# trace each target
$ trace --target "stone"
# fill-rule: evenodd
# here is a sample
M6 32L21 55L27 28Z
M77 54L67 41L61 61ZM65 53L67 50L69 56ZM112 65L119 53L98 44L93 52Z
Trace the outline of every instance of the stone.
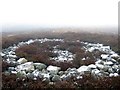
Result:
M97 67L97 66L93 64L89 64L91 65L88 65L88 69L96 69Z
M109 74L109 73L102 70L99 72L102 73L103 76L108 76Z
M49 73L42 73L41 75L43 76L43 80L42 81L49 83L50 81L50 77L51 77Z
M108 71L110 73L114 73L114 70L111 68L109 68Z
M13 67L8 67L8 71L14 71L16 69Z
M35 70L31 73L35 76L33 77L38 77L40 73L38 70Z
M100 73L101 72L97 69L93 69L91 73L96 75Z
M10 64L10 66L14 67L18 65L16 61L12 61L8 64Z
M7 55L7 57L12 58L17 58L17 56L15 55L9 54L11 55Z
M46 68L47 66L45 64L41 63L34 63L35 68L41 70Z
M76 79L82 79L84 77L80 76L77 76Z
M111 60L113 63L117 63L117 61L115 59L111 58Z
M104 66L102 70L106 72L106 70L107 72L110 67L111 69L111 66L105 65Z
M38 79L35 77L32 79L36 81Z
M110 66L114 64L113 62L109 61L105 62L104 61L104 65L110 65Z
M61 77L64 73L63 71L59 71L58 73Z
M88 70L88 66L84 66L84 65L80 67L76 70L79 72L89 71Z
M110 72L109 77L113 77L114 75L115 74L111 73Z
M25 71L18 71L20 72L17 72L16 76L17 74L17 77L26 77L27 75Z
M113 65L112 68L113 70L117 72L117 71L119 68L119 66L117 65Z
M63 80L67 80L67 78L66 74L63 74L63 75L59 77Z
M17 71L11 71L12 74L17 74Z
M49 85L54 85L54 82L49 82Z
M109 55L103 54L102 53L101 57L104 61L105 60L107 59Z
M31 73L27 73L27 77L31 79L35 78L33 77L35 76Z
M114 77L116 77L120 75L118 73L114 73Z
M104 65L100 64L94 64L96 65L98 69L103 69L104 67Z
M9 71L5 71L4 73L7 77L8 75L9 77L10 73Z
M59 67L50 65L50 66L47 67L47 71L51 72L49 73L55 73L56 75L61 68Z
M7 54L5 54L1 52L0 53L0 54L3 58L5 55Z
M49 78L45 78L41 81L48 83L50 82L50 79Z
M18 71L24 71L29 72L34 70L34 67L33 62L26 62L26 63L19 65L15 68L17 72Z
M27 62L27 59L23 58L20 58L17 62L18 64L22 64Z
M115 58L119 58L119 55L115 53L111 55L110 56L110 57Z
M103 60L98 60L94 63L97 64L102 64L103 66L104 62Z
M52 77L52 81L55 82L60 81L61 80L59 75L55 75Z

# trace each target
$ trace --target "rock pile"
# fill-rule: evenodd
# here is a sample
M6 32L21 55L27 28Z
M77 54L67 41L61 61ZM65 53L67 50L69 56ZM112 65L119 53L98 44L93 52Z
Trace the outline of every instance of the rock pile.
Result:
M28 60L24 58L18 58L15 53L15 50L21 46L23 45L32 43L36 41L40 41L42 43L48 41L59 41L63 42L63 40L61 39L48 39L44 38L46 39L40 39L30 40L26 42L21 42L17 45L14 45L2 50L1 55L4 59L6 62L11 64L11 67L8 67L8 70L4 72L5 74L9 75L11 73L16 74L19 78L19 76L26 77L30 78L34 80L37 80L37 78L41 78L42 80L46 82L51 82L49 81L55 82L63 80L66 80L72 77L75 77L77 79L82 79L82 75L86 74L90 74L94 76L95 78L104 77L115 77L120 75L120 65L117 61L117 59L120 59L120 56L116 53L110 49L110 46L103 46L103 44L94 44L86 42L80 42L82 43L86 46L84 46L85 51L92 52L96 50L103 52L99 58L96 57L96 61L95 64L91 64L87 66L84 65L78 68L69 68L65 71L61 71L61 68L59 67L50 65L48 66L43 63L40 63L28 62Z

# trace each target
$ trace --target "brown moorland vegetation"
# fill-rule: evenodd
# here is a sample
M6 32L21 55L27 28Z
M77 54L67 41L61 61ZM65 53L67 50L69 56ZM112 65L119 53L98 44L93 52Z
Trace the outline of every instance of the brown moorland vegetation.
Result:
M24 57L28 59L29 61L38 62L42 62L48 65L52 64L53 65L62 66L62 70L66 70L69 67L78 67L85 64L86 65L93 63L95 59L92 57L91 53L86 53L85 55L80 47L79 43L74 43L76 44L71 43L61 44L59 42L53 43L48 42L40 46L41 45L37 42L32 44L20 47L16 52L19 57ZM83 76L83 79L75 80L75 78L68 79L70 80L68 81L64 81L56 82L53 84L49 84L45 82L43 82L39 79L36 81L26 78L23 77L19 78L15 75L14 74L8 75L4 75L6 74L2 73L2 81L3 85L2 90L20 90L24 89L33 90L46 88L48 89L50 88L55 89L61 88L61 87L69 90L73 88L82 89L86 89L86 90L90 89L92 90L96 88L98 88L104 90L114 89L115 90L119 90L120 86L119 84L120 82L120 77L110 77L98 79L93 78L91 75L85 76ZM16 44L21 41L25 41L30 39L43 38L62 38L66 40L72 41L73 40L78 40L92 42L98 43L102 43L106 45L110 45L111 46L113 50L118 51L117 36L115 35L104 35L100 34L82 33L72 33L70 32L68 33L61 34L57 33L33 33L25 34L14 36L9 37L5 36L2 36L2 45L3 49L6 48L11 45ZM75 56L74 61L72 64L67 62L60 62L50 61L48 56L53 57L57 55L50 52L53 48L49 47L51 46L58 45L56 44L60 44L60 46L59 48L64 50L64 49L68 48L66 49L71 52L76 54L76 58ZM2 62L2 71L5 71L9 65L5 62ZM81 61L81 60L83 57L87 56L91 57L90 60L85 61ZM77 83L77 84L75 83L76 81ZM98 55L99 57L99 52Z

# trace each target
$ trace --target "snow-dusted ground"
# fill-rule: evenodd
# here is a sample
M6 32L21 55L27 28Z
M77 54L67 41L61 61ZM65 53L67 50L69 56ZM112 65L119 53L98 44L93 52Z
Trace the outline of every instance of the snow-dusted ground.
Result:
M52 78L52 81L56 81L69 79L69 78L73 76L77 78L78 79L82 79L82 75L85 74L89 74L89 73L95 77L115 77L120 75L120 64L115 60L120 59L120 56L111 49L110 46L105 46L102 44L97 43L97 44L90 43L86 42L81 42L77 40L76 42L79 42L85 45L82 48L87 52L91 52L91 53L96 50L97 50L104 53L105 54L101 54L100 58L96 58L96 60L95 64L91 64L87 66L84 65L78 68L69 68L65 71L61 71L60 69L62 68L55 66L53 66L51 65L47 67L45 64L41 63L37 63L29 62L24 58L17 59L17 57L15 51L18 48L24 45L28 45L37 41L41 42L42 43L49 41L57 41L64 42L64 40L62 39L50 39L44 38L46 39L38 39L32 40L32 39L25 42L21 42L16 45L14 43L14 45L2 50L1 55L7 63L9 63L13 65L13 66L8 68L8 71L5 71L5 73L11 73L22 76L26 76L35 80L37 80L38 77L43 79L43 81L50 81L50 78ZM73 60L74 56L70 51L69 53L66 49L65 51L55 48L53 51L54 53L58 53L58 57L52 58L58 61L69 61ZM82 59L85 60L85 58Z

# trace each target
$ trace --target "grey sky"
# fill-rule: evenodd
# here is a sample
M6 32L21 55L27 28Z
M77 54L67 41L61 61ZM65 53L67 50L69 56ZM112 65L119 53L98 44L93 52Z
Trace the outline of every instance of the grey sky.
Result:
M32 27L32 28L36 26L37 27L65 27L63 26L70 27L93 27L117 27L118 25L118 1L120 0L2 0L4 1L0 1L1 16L0 24L1 24L6 27L27 26Z

